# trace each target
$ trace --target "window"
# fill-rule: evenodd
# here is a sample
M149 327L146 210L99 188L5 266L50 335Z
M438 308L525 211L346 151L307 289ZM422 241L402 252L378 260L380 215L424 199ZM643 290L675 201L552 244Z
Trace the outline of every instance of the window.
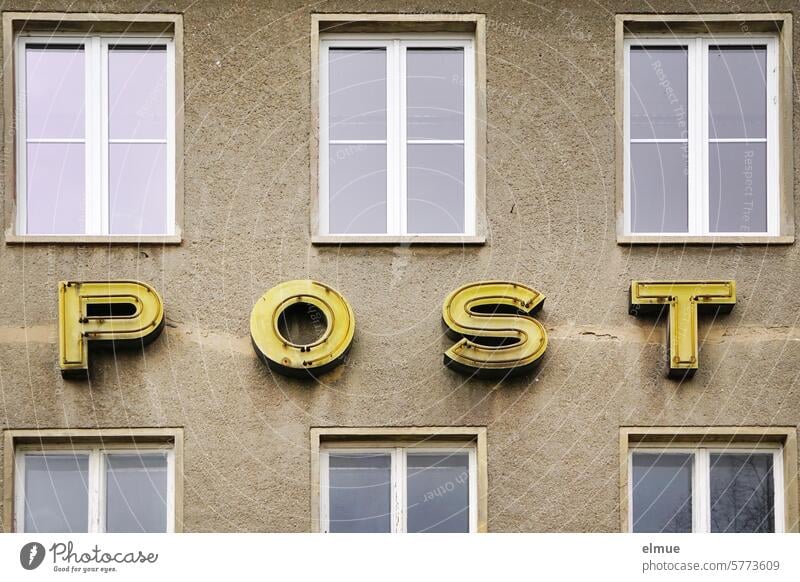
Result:
M321 464L322 499L323 531L333 533L432 532L467 533L476 530L475 498L475 448L438 449L410 449L398 447L391 449L326 449L322 451Z
M476 236L476 70L473 34L394 34L322 34L319 52L319 234L355 240L438 239Z
M625 226L627 234L718 236L777 236L780 232L779 173L777 35L725 35L677 36L629 37L625 42Z
M783 531L782 508L782 475L780 450L739 450L703 448L692 450L678 450L654 451L634 450L631 454L631 531L638 533L672 533L695 532L762 533Z
M179 513L176 501L180 487L176 455L182 441L179 433L141 435L135 444L129 433L140 429L129 429L126 437L123 431L104 430L102 439L84 437L82 433L98 431L69 431L75 436L51 438L48 431L8 431L13 452L14 490L13 518L14 531L27 533L136 532L156 533L179 530L176 517ZM34 433L45 435L37 438Z
M122 236L144 241L148 238L176 236L176 72L173 34L84 34L21 32L16 39L16 181L17 203L15 233L21 237L102 238L111 241Z
M648 427L621 429L622 489L622 530L637 533L687 533L691 532L740 533L795 532L798 528L797 487L797 427Z
M312 448L315 458L312 480L315 491L315 529L328 533L372 533L391 532L464 533L485 531L486 476L485 471L485 429L458 428L442 429L397 428L393 429L312 429Z

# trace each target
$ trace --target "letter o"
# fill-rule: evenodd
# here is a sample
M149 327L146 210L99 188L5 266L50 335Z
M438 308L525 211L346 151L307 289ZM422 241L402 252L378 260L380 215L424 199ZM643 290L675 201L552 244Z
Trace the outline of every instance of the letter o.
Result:
M293 280L279 284L268 291L255 303L250 318L251 342L260 359L271 369L284 375L301 376L314 376L326 372L342 363L351 346L355 329L355 319L353 311L346 299L336 290L324 284L310 280ZM285 310L299 302L315 306L324 315L327 325L321 337L308 344L294 344L280 333L278 325L279 319Z

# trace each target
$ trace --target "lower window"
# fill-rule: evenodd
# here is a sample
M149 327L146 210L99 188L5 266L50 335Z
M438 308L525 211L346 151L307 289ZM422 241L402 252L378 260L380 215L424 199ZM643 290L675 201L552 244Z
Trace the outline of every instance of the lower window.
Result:
M478 531L478 470L476 442L472 441L441 446L421 444L390 446L331 443L321 445L319 455L320 531L336 533L426 532L465 533Z
M134 446L87 446L69 444L60 446L23 445L16 448L15 455L15 531L28 533L133 532L157 533L175 531L175 460L172 445Z
M687 448L632 448L629 458L629 496L630 518L629 531L646 533L717 532L760 533L784 531L783 488L783 455L781 447L745 448L722 446Z

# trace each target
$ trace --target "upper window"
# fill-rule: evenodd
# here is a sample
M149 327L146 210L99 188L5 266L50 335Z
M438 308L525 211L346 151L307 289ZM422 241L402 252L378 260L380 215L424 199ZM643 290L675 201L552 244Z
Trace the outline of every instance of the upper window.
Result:
M387 239L476 235L475 67L473 36L468 34L388 35L366 34L331 34L321 36L319 72L320 107L319 148L319 234L358 238Z
M624 228L626 236L691 237L774 237L781 234L780 160L777 35L703 35L681 36L666 34L657 36L630 36L624 41Z
M82 35L25 33L17 35L15 78L16 86L17 152L16 156L17 202L16 231L17 235L48 236L162 237L176 235L175 104L175 56L172 36L134 34L86 34Z
M784 531L782 453L780 449L732 449L728 447L710 448L702 447L694 449L633 449L630 455L630 531L637 533L670 533L703 532L754 533L779 532Z
M29 533L138 532L154 533L175 531L175 467L174 452L171 446L144 447L83 446L77 444L62 446L21 446L15 451L16 471L15 531Z

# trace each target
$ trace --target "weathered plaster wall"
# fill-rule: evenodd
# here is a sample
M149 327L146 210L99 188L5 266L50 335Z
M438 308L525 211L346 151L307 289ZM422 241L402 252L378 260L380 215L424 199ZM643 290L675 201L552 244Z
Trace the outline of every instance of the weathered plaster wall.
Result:
M185 19L185 240L180 246L0 245L0 428L61 427L185 426L185 531L307 531L310 527L309 426L487 425L489 460L489 528L493 531L618 531L618 430L621 425L799 425L800 391L796 382L800 357L799 246L627 247L615 243L614 177L614 14L621 12L727 12L746 9L726 1L589 2L405 1L103 2L17 1L2 4L12 10L183 12ZM488 15L488 244L480 247L313 247L309 241L310 11L479 12ZM485 278L519 280L549 296L540 318L551 332L549 353L536 375L500 383L467 380L443 368L440 356L449 343L440 326L440 302L456 285ZM271 375L249 347L248 316L257 297L281 280L306 277L322 280L343 292L357 313L357 335L349 361L318 385ZM58 279L136 278L152 283L165 298L169 324L163 336L142 353L94 354L91 382L64 382L58 373L55 334ZM740 300L733 314L703 325L702 367L693 380L682 385L664 378L664 328L627 315L627 292L631 278L736 278ZM799 2L778 0L769 4L774 11L796 11ZM794 37L795 59L800 63L800 42Z

